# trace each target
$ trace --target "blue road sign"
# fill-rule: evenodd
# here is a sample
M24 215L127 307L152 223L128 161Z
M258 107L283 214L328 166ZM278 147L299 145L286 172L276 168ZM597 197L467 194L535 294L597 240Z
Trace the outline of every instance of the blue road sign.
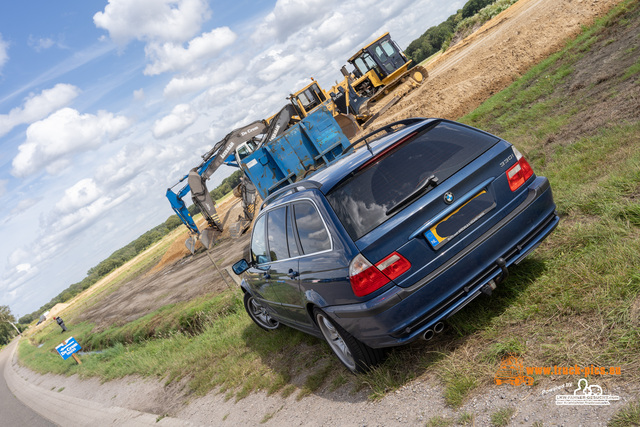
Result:
M56 350L64 360L68 359L71 355L75 353L81 349L81 347L77 341L72 337L71 337L64 342L56 347Z

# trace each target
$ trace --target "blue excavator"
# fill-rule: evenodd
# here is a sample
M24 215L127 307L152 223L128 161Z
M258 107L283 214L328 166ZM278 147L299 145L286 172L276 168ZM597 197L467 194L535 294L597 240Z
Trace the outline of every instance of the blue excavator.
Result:
M193 253L195 249L196 239L200 240L206 248L210 248L213 242L223 232L223 225L218 216L215 205L207 187L206 182L221 165L225 164L230 166L239 167L239 160L286 131L290 125L294 121L295 109L292 105L287 105L277 114L267 120L259 120L234 130L228 134L210 150L202 156L202 162L197 166L193 168L173 186L167 189L166 195L175 213L190 231L191 235L185 243L187 247ZM254 184L243 175L240 185L233 191L242 198L243 214L233 226L232 236L236 237L243 233L248 227L253 218L256 200L256 190ZM199 230L192 217L183 199L189 192L195 206L199 209L208 225L203 231ZM175 193L172 189L186 180L186 184Z

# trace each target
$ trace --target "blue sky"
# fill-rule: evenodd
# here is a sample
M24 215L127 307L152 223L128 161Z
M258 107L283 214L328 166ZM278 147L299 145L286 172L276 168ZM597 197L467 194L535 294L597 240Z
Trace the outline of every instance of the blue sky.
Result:
M260 0L256 1L158 0L90 0L70 2L35 0L27 2L1 2L0 12L0 305L9 305L17 317L32 312L72 284L84 279L89 268L173 214L163 193L200 160L201 155L233 128L274 114L286 103L286 95L315 78L326 89L342 78L339 69L357 48L388 30L402 48L461 7L465 1L402 0L377 4L359 0ZM212 189L233 170L226 168L213 176L208 186Z

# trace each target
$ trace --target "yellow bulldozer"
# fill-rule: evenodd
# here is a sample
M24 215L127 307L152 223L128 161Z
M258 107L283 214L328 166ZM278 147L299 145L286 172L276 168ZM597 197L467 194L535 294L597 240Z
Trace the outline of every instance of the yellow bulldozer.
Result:
M362 48L349 59L348 63L353 67L353 71L348 71L345 65L340 70L360 97L368 98L369 106L380 100L399 85L406 82L415 87L421 85L428 76L427 70L420 65L414 66L413 61L407 58L404 53L391 38L389 33L387 32Z
M341 70L345 78L326 92L314 79L308 85L289 95L289 100L297 112L300 119L304 118L319 106L324 105L329 109L347 137L351 139L370 122L389 108L399 100L400 96L393 98L372 115L370 107L403 83L407 83L413 88L421 85L428 75L427 70L421 66L413 66L412 60L407 58L387 32L362 48L347 61L354 67L350 73L344 65Z

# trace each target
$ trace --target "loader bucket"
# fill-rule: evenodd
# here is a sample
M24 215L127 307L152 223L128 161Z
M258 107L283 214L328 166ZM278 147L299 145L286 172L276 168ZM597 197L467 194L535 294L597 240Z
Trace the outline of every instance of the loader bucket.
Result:
M200 237L200 241L206 249L210 249L214 243L217 239L222 233L218 230L212 227L207 227L201 232Z

